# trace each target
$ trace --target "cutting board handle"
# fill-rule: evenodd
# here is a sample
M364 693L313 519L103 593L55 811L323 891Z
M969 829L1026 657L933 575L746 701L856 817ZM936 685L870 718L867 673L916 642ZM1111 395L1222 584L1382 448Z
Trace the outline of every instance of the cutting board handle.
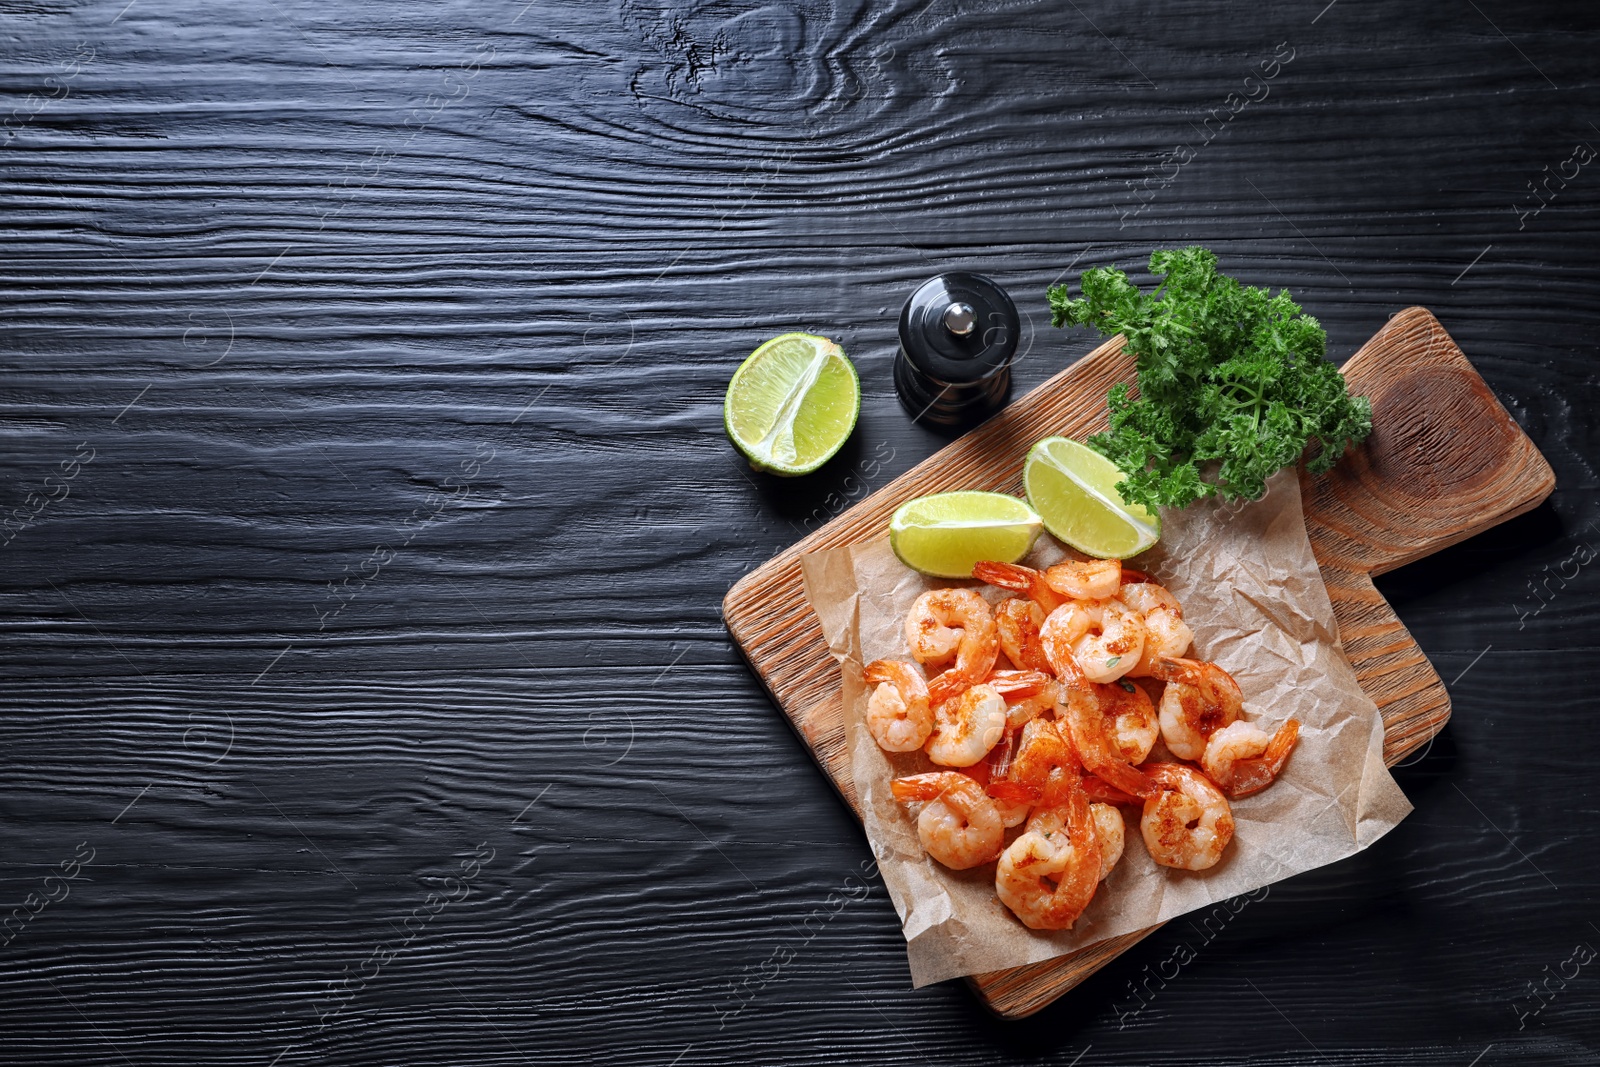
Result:
M1423 307L1410 307L1397 314L1343 366L1352 393L1369 396L1374 408L1374 432L1326 475L1301 478L1307 520L1320 564L1358 574L1379 575L1465 539L1538 505L1554 488L1554 473L1534 444L1515 423L1436 318Z

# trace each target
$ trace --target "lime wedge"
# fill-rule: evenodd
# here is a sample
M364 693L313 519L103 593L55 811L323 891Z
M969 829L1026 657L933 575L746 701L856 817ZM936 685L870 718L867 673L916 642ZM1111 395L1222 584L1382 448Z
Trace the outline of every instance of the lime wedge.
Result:
M1104 559L1127 559L1155 545L1160 535L1160 518L1142 506L1125 504L1114 488L1125 477L1113 462L1080 442L1062 436L1041 440L1028 452L1023 478L1027 498L1053 536L1087 555Z
M727 390L724 415L727 435L756 470L787 476L806 474L819 468L842 447L855 426L861 405L858 374L839 346L825 338L803 333L789 333L773 338L756 349L735 372Z
M1012 563L1025 556L1042 528L1041 518L1022 500L998 493L967 491L920 497L900 506L890 521L891 546L901 562L924 574L947 578L971 578L974 563L987 560Z

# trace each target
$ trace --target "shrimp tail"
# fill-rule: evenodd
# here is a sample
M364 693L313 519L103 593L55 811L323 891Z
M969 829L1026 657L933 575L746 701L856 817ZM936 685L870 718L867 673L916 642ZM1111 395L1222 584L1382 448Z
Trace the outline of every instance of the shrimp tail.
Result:
M1018 592L1027 593L1032 591L1038 576L1036 572L1020 565L995 561L980 561L974 564L972 571L974 577L986 583Z
M1203 666L1199 661L1173 657L1162 657L1157 659L1150 669L1150 675L1163 681L1199 686L1204 683Z
M1159 786L1140 770L1128 764L1112 760L1097 761L1092 765L1086 765L1088 770L1108 786L1132 797L1147 798L1159 790Z
M1059 606L1063 599L1047 582L1042 572L1021 565L994 561L978 561L973 568L973 576L986 583L1027 595L1048 612Z
M863 671L863 679L869 685L889 684L895 686L908 702L919 702L927 699L927 685L920 671L910 663L896 660L876 660L866 665Z
M938 705L959 696L970 687L965 678L955 668L944 672L927 683L930 705Z
M1299 722L1290 718L1275 734L1262 758L1275 764L1275 771L1281 768L1296 744L1299 730Z
M987 794L993 799L1007 803L1037 803L1043 791L1038 787L1007 779L992 780L986 788Z
M1083 787L1091 802L1111 804L1121 806L1138 806L1142 804L1142 798L1111 786L1100 777L1091 774L1083 778Z
M982 784L986 785L993 781L1007 778L1010 773L1018 739L1018 731L1014 729L1007 729L1000 740L984 759L966 771Z
M962 777L954 771L924 773L895 779L891 783L891 792L895 799L904 802L927 801L935 800L954 786L953 778Z
M1281 771L1297 741L1299 726L1298 720L1290 719L1276 732L1265 750L1260 756L1235 760L1233 767L1233 776L1227 794L1236 799L1253 795L1263 790L1273 782Z
M1059 679L1069 688L1080 687L1087 687L1088 681L1081 667L1070 650L1058 646L1046 645L1045 650L1049 662Z
M1043 672L1032 670L1005 670L994 672L987 683L1004 696L1023 698L1037 695L1052 683L1051 677Z
M1123 567L1121 571L1121 584L1135 584L1150 583L1154 581L1153 577L1144 571Z

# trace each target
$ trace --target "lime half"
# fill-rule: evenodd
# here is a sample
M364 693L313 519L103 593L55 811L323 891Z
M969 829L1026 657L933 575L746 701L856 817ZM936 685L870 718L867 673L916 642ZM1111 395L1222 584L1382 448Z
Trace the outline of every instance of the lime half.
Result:
M858 374L839 346L826 338L803 333L789 333L773 338L756 349L735 372L727 390L724 415L727 434L755 469L781 475L801 475L818 469L841 448L855 426L861 405Z
M1042 518L1046 528L1058 539L1090 556L1105 559L1127 559L1155 545L1160 535L1160 517L1141 506L1124 503L1114 487L1125 477L1112 461L1078 441L1063 437L1051 437L1038 442L1027 455L1023 479L1028 501Z
M924 574L947 578L971 578L974 564L984 560L1014 563L1027 553L1043 526L1040 516L1025 502L1014 497L990 492L962 491L917 498L899 507L890 521L891 546L901 562Z

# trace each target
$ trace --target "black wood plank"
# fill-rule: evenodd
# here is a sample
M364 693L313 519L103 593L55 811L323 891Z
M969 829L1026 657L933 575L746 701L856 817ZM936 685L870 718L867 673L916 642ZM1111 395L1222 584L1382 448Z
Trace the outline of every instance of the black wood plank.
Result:
M1592 1064L1600 1054L1596 926L1589 662L1600 642L1596 607L1600 172L1566 162L1600 139L1593 4L967 2L332 4L93 3L3 4L0 27L0 512L15 516L0 555L0 914L0 1063L685 1064ZM1557 492L1540 510L1379 582L1453 691L1453 724L1399 774L1418 811L1362 857L1281 885L1226 920L1175 922L1033 1021L995 1023L957 982L912 992L895 919L858 830L740 662L719 622L720 597L738 576L944 443L905 420L888 383L899 304L920 279L951 266L986 271L1011 288L1028 323L1019 391L1088 350L1090 334L1049 329L1043 291L1090 265L1141 268L1151 248L1191 242L1217 248L1232 274L1295 294L1347 356L1402 306L1432 308L1557 469ZM837 336L862 370L863 416L851 445L814 477L771 482L744 469L721 435L720 398L736 362L765 337L792 328Z

